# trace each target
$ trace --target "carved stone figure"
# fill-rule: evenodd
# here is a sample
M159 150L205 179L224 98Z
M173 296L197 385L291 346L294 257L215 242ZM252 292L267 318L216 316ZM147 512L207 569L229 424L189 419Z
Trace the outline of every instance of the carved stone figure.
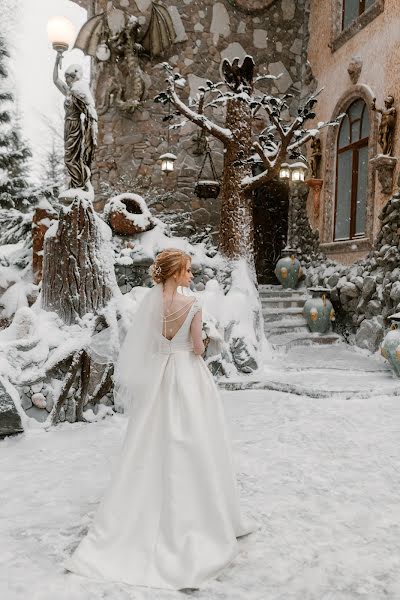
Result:
M319 138L314 137L311 142L311 148L312 150L310 160L311 177L314 179L319 179L320 166L322 154L321 147L321 142Z
M397 114L396 108L394 106L394 96L388 95L384 100L385 108L381 109L376 107L376 98L373 99L371 109L381 114L381 121L379 127L379 131L378 142L382 149L382 154L392 156L393 154L393 140Z
M349 64L347 69L350 79L353 84L357 83L360 76L363 64L361 57L357 56L353 56Z
M90 169L94 151L97 141L97 115L94 100L87 82L82 79L83 74L81 65L70 65L65 72L65 84L59 77L59 69L62 58L62 53L58 52L56 58L53 74L53 80L56 86L65 96L64 106L65 110L64 143L65 152L64 159L70 178L70 187L88 190L91 174Z
M118 69L116 76L112 78L106 98L106 106L101 108L101 113L105 112L104 108L107 110L109 106L110 95L113 94L113 102L115 107L123 111L130 112L134 112L138 106L144 95L145 89L144 74L140 66L139 59L140 54L144 52L144 48L139 42L140 25L136 17L130 16L124 29L113 36L109 39L111 54L115 59Z
M140 57L147 55L151 57L161 55L172 46L176 38L176 34L170 14L165 7L157 2L152 2L151 14L147 29L143 32L137 17L129 14L121 9L112 9L93 17L81 28L74 46L98 60L101 66L99 77L102 81L102 102L98 109L100 116L113 107L131 115L135 111L143 98L145 91L145 76L140 64Z

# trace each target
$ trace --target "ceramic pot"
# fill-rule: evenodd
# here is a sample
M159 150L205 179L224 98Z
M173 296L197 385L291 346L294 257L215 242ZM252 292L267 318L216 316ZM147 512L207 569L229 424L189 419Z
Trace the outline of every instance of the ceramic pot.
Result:
M301 266L299 260L296 258L294 249L286 248L282 252L282 256L278 261L275 268L275 274L283 288L288 288L295 289L302 273Z
M392 321L391 327L384 339L381 346L381 353L388 361L394 374L399 378L400 376L400 313L397 313L388 318Z
M309 328L311 332L320 333L326 333L332 330L332 323L335 319L335 312L329 298L330 288L315 287L313 288L308 288L312 295L313 296L304 303L303 314L307 322Z

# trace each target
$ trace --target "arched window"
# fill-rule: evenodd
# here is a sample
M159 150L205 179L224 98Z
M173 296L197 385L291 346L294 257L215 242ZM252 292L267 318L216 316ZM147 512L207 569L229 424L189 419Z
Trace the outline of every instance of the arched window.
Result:
M344 118L342 119L338 134L337 153L336 199L335 210L335 240L346 240L365 236L365 223L367 188L368 172L368 154L369 122L367 106L363 100L358 99L349 106Z
M375 0L343 0L342 29L346 29L351 23L367 10L374 4Z

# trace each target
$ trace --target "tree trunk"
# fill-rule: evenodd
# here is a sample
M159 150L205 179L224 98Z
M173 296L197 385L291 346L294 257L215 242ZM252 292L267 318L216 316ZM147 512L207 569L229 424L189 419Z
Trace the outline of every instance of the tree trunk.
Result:
M72 324L89 312L96 313L106 305L112 296L113 280L114 275L105 254L107 241L103 239L98 226L92 205L85 200L76 197L71 206L61 211L57 230L54 235L45 239L43 273L42 296L42 305L45 310L54 311L59 315L66 324Z
M232 259L246 258L250 266L254 267L254 238L253 215L253 199L251 193L246 193L242 190L241 182L244 177L251 176L251 167L247 162L251 154L252 145L251 112L247 103L239 99L229 100L227 106L226 125L234 134L233 140L227 143L224 162L221 196L220 229L219 246L221 251L227 258Z

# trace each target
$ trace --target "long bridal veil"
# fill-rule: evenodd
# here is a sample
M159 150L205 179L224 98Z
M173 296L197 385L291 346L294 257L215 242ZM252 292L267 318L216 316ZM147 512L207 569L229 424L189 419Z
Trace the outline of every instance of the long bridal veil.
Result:
M125 413L130 414L135 399L145 397L153 378L154 360L161 341L163 300L163 286L160 282L150 289L142 298L135 312L131 323L119 348L115 341L110 338L109 327L94 335L91 339L88 350L90 354L96 362L101 364L114 363L114 399L116 406L123 407Z

